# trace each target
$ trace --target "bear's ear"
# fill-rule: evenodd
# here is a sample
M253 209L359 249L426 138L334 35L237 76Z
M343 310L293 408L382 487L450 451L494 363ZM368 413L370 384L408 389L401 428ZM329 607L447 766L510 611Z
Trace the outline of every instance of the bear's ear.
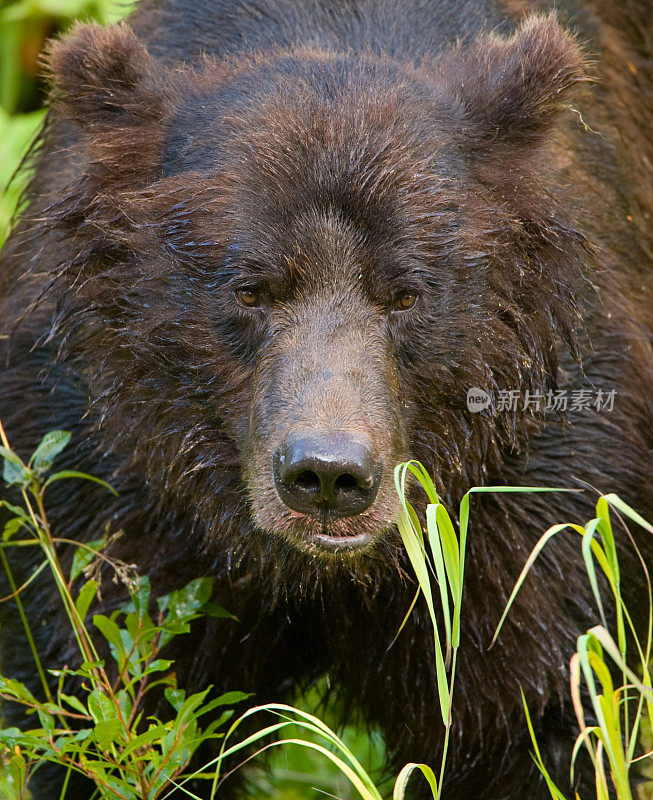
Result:
M51 42L46 52L46 63L51 75L53 107L57 113L75 124L80 131L80 144L88 155L87 176L89 185L132 189L145 185L159 172L166 120L176 102L175 76L151 56L130 27L125 24L103 27L92 24L78 24L62 39Z
M78 24L61 39L51 41L46 51L46 66L51 76L53 102L64 115L82 127L137 123L160 115L162 103L155 59L150 55L131 29L125 24L103 27L93 24Z
M529 145L546 134L563 108L568 107L576 89L587 80L585 60L581 48L574 38L560 26L554 15L534 15L527 18L510 38L505 38L492 34L481 37L468 46L454 50L445 58L442 68L448 90L462 107L465 131L479 145L501 141L516 145Z

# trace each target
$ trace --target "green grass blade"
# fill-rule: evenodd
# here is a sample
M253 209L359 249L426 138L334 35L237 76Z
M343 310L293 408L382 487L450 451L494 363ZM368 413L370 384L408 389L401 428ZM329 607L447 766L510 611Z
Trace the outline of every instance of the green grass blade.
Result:
M392 800L403 800L409 780L412 775L416 770L420 770L426 779L428 783L434 798L438 797L438 788L436 776L431 768L424 764L420 764L411 762L405 765L397 777L394 787Z
M446 653L445 664L449 664L451 656L451 645L452 641L451 620L447 575L437 520L437 510L440 505L428 504L426 511L427 535L432 554L434 567L440 594L441 606L445 631L446 645Z
M544 764L535 733L525 696L522 689L520 689L525 716L529 733L534 750L534 754L533 759L544 779L551 796L555 800L567 800L554 782Z
M600 615L602 623L606 626L606 619L602 599L600 594L596 572L592 555L592 546L597 527L600 520L596 518L588 522L583 533L581 550L585 564L586 571L589 578L591 587Z
M542 535L533 549L526 562L515 585L493 636L490 646L494 644L498 636L516 596L536 560L544 548L551 538L560 532L568 528L574 530L582 535L585 532L583 527L570 523L561 523L551 527Z
M646 520L626 503L615 493L609 493L603 496L606 502L645 529L651 533L653 533L653 525Z
M433 628L437 686L441 712L444 724L446 725L449 717L450 704L445 661L442 651L433 601L430 580L422 547L414 530L407 517L403 514L398 521L398 527L406 550L416 575L418 582L426 601Z

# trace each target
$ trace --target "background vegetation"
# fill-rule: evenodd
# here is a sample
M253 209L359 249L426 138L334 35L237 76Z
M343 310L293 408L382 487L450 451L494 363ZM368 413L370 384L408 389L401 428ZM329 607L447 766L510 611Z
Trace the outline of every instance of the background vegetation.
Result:
M44 118L43 106L46 92L41 76L40 56L45 40L67 28L73 19L93 19L103 22L116 21L127 13L131 2L116 2L112 0L18 0L11 2L0 0L0 187L7 187L0 195L0 245L6 236L11 218L24 183L21 177L10 183L11 178Z

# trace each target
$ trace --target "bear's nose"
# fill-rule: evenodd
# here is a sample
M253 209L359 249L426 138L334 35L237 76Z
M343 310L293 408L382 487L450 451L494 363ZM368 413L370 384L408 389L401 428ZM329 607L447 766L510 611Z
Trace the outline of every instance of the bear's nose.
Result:
M277 450L274 456L274 473L277 490L283 502L294 511L315 515L327 511L340 517L352 516L361 513L371 505L377 493L381 475L381 465L373 456L370 442L362 437L343 432L332 432L322 435L291 435Z

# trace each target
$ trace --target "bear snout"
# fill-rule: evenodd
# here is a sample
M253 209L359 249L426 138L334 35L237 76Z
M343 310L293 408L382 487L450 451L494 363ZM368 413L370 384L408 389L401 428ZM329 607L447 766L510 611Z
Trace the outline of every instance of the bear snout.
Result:
M331 431L323 433L293 433L277 449L274 455L274 478L277 491L281 499L291 510L321 518L338 518L354 516L367 510L372 504L377 494L383 470L381 462L374 456L372 443L368 437L356 436L347 431Z

